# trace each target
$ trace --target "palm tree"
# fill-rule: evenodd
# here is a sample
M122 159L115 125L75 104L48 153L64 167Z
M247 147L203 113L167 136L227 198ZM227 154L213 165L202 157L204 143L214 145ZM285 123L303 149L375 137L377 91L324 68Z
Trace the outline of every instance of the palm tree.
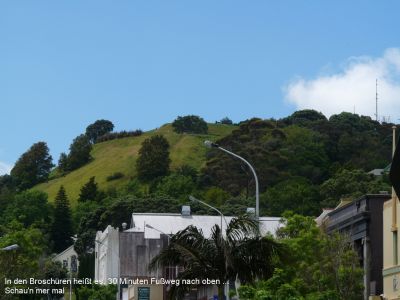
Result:
M231 220L227 227L225 235L221 234L221 228L217 225L213 226L210 238L206 238L201 230L194 226L189 226L171 237L169 245L151 261L150 268L156 268L162 266L177 265L183 267L183 271L179 273L177 279L211 279L218 280L218 299L224 299L224 284L229 280L239 279L242 283L250 283L257 279L266 279L272 276L275 258L284 256L285 250L282 244L267 236L261 237L258 233L258 223L251 216L245 215ZM189 285L171 286L170 298L182 298L184 293L188 290Z

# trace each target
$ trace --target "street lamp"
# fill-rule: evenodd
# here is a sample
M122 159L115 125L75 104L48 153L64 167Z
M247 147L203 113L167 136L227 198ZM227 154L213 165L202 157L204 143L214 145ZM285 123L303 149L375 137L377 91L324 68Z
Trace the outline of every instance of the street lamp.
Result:
M145 227L156 231L167 236L168 246L170 245L171 235L172 234L168 234L161 230L156 228L149 224L145 224ZM173 270L173 268L171 268L171 265L169 265L167 271L168 269L168 273L172 278L171 274L171 270ZM178 266L175 266L175 277L177 276L178 272ZM157 270L157 274L158 276L158 271L159 267Z
M256 188L256 203L255 214L257 221L259 218L259 187L258 178L256 174L255 170L251 164L246 160L242 157L228 150L221 147L217 144L207 140L204 143L206 147L212 148L216 148L225 152L237 158L247 164L254 176Z
M226 226L227 229L228 225L228 224L226 220L224 215L223 215L221 211L214 207L210 205L205 202L198 199L190 195L189 198L190 201L194 202L198 202L212 209L217 212L217 213L221 215L221 233L221 238L222 236L222 219L224 219Z
M102 242L98 240L95 240L95 242L106 247L111 250L112 253L117 257L118 261L118 270L117 287L118 287L117 298L116 296L117 300L121 299L120 298L120 260L119 255L118 255L114 252L112 248L111 248L107 245L106 245Z
M8 246L0 249L0 251L10 251L19 249L21 247L17 244L13 244L13 245Z

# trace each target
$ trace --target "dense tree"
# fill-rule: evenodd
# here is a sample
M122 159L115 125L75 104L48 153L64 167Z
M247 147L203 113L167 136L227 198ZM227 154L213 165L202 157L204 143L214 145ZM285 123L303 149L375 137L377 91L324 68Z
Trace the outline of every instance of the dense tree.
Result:
M354 170L340 169L329 179L322 184L320 190L321 196L324 200L323 205L327 207L336 207L339 203L341 199L353 199L361 196L367 193L378 193L381 191L390 191L390 185L372 175L366 173L362 170L356 169Z
M96 143L97 139L102 136L106 134L111 132L114 128L114 124L110 121L102 119L94 122L94 123L89 125L86 129L86 135L92 143Z
M293 178L283 181L268 189L265 194L261 195L261 210L270 215L277 216L281 216L284 211L289 210L305 215L318 215L320 212L320 205L319 200L320 200L318 188L307 179L303 177L293 177Z
M226 117L222 119L221 119L220 123L223 124L227 125L231 125L233 124L232 120L227 117Z
M260 185L260 190L264 191L266 187L275 184L280 181L288 175L285 169L288 159L281 151L286 139L285 133L281 130L276 128L276 124L268 120L252 119L241 124L239 129L235 130L229 135L217 142L223 147L243 157L251 163L256 170ZM207 155L207 160L206 167L202 170L201 183L204 186L217 186L236 196L244 191L246 196L254 195L255 185L253 175L246 164L221 151L212 148Z
M79 197L78 201L83 202L93 200L97 200L97 198L99 194L97 183L95 181L95 177L91 177L87 183L83 185L80 191Z
M69 205L69 201L65 190L62 185L59 190L55 199L54 206L55 204L54 213L54 219L52 224L51 233L51 238L54 244L53 247L54 252L58 253L64 250L72 244L72 238L73 232L71 214L71 210Z
M167 140L161 135L155 135L150 138L146 139L142 144L136 163L137 174L139 179L143 181L150 181L155 179L159 177L167 175L169 172L170 159L169 156L169 144Z
M284 249L282 245L269 237L260 237L257 233L257 222L251 217L244 215L244 216L232 219L227 226L225 235L222 235L221 229L217 224L212 228L210 237L205 237L201 230L194 226L190 226L172 236L168 246L158 255L152 260L151 267L174 265L182 266L184 271L178 274L178 279L212 279L219 280L218 289L218 299L224 299L224 286L227 281L239 279L243 283L251 283L257 279L266 279L272 276L276 258L284 255ZM189 286L182 285L172 287L170 297L172 300L175 295L182 296Z
M208 132L208 128L207 124L203 119L198 116L193 115L190 115L186 116L182 116L184 117L179 116L174 121L172 124L173 127L175 132L180 133L190 133L201 134L205 134Z
M16 195L13 199L11 203L10 202L5 210L3 217L0 223L7 224L15 220L21 223L26 227L34 225L43 229L46 230L48 225L51 221L51 208L47 200L47 194L38 191L32 190L34 191L25 191Z
M41 274L39 267L40 267L40 262L46 250L46 241L43 234L39 229L31 227L26 228L21 224L13 220L6 228L2 228L2 235L0 238L0 248L15 244L19 245L18 249L10 251L0 251L0 289L2 293L1 299L15 299L14 295L10 294L6 296L3 292L5 288L5 278L13 280L15 279L32 278L39 277ZM7 286L13 288L14 284ZM15 285L15 287L20 288L20 285Z
M23 154L17 161L10 174L14 178L18 185L22 189L26 189L31 187L39 183L43 182L47 180L52 167L53 167L51 154L50 156L49 151L46 142L39 142L32 145L28 151Z
M69 146L68 163L68 170L72 171L80 167L89 162L92 157L90 155L90 151L92 151L92 144L91 144L89 139L86 135L82 134L78 136L72 141L72 143L70 147Z
M164 194L174 198L181 198L186 199L192 192L195 188L195 185L191 177L181 175L177 174L172 174L162 178L160 182L156 185L156 193Z
M180 175L187 176L192 178L193 182L197 182L196 181L198 177L198 173L197 169L189 165L185 164L184 164L177 168L176 173Z
M291 259L274 270L273 276L265 281L258 281L254 286L242 286L239 290L240 299L249 300L267 299L272 300L303 300L307 299L354 300L361 299L363 287L362 281L363 271L360 267L357 253L353 248L350 240L347 236L336 233L328 235L319 229L312 218L290 213L286 213L284 225L279 231L280 241L287 246L291 254Z
M62 173L63 173L69 170L68 165L68 158L67 154L63 152L62 154L61 152L58 162L58 170Z
M83 286L78 289L78 291L79 299L92 300L115 300L118 289L116 285L106 285L94 284L91 286Z

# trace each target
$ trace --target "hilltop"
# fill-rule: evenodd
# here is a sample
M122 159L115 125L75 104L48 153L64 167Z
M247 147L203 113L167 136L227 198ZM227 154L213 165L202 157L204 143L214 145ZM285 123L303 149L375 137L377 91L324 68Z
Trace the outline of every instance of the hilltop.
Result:
M144 140L154 135L161 134L167 139L170 145L171 170L175 169L184 164L189 165L199 170L203 167L206 161L205 153L206 149L202 143L207 139L215 141L228 135L237 127L232 125L218 124L208 124L208 134L178 134L174 132L171 124L166 124L159 128L144 133L140 136L123 138L99 143L94 145L91 153L93 160L80 168L69 173L64 176L52 179L47 182L39 184L33 188L47 193L49 197L49 202L53 201L60 186L63 185L71 202L72 206L76 204L80 189L92 176L95 176L100 189L104 190L121 187L136 176L135 162L141 145ZM124 173L124 177L111 181L107 181L107 177L117 172Z

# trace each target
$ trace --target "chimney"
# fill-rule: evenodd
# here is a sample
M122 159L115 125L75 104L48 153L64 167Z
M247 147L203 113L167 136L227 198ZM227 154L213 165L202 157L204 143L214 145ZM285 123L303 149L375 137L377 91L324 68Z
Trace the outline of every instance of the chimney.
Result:
M181 213L182 217L186 217L191 216L191 207L187 205L183 205L185 206L182 206Z

